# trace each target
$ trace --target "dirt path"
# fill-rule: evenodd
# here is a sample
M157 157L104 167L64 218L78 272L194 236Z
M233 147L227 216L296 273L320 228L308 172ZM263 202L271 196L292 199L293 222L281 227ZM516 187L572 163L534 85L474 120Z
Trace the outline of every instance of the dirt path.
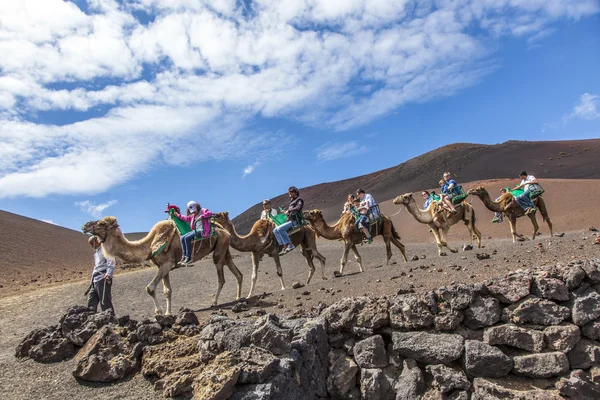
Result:
M380 238L371 245L359 247L367 271L358 275L357 265L352 258L346 268L346 277L332 278L333 271L338 269L342 249L341 242L319 242L320 251L327 258L326 275L330 279L322 281L318 270L309 286L299 289L291 289L292 282L305 282L307 267L299 251L295 251L283 258L284 278L289 289L280 292L273 262L266 256L261 264L256 291L261 297L251 302L254 307L245 314L249 315L259 308L272 312L287 314L300 309L309 309L321 302L329 305L341 298L355 295L376 294L394 294L398 290L413 287L417 291L423 291L454 282L476 282L520 268L579 259L600 257L600 245L594 245L591 232L569 232L562 238L542 236L539 240L515 244L508 240L484 240L485 248L438 258L434 243L407 245L409 261L414 255L427 257L404 264L398 250L393 248L395 265L381 266L386 252ZM8 399L28 399L35 398L54 399L75 398L98 399L145 399L160 398L149 383L138 375L130 381L110 385L80 384L71 376L72 362L44 365L29 361L21 362L14 359L14 347L32 329L57 323L60 316L70 305L83 304L87 281L82 281L0 299L0 370L4 371L0 380L0 392ZM217 283L215 269L210 261L202 261L194 267L176 270L171 275L173 291L173 311L185 306L196 310L200 319L205 318L217 310L206 308L211 302ZM113 295L117 315L127 314L136 319L152 316L152 301L143 289L155 273L153 268L119 275L115 280ZM235 295L234 277L227 271L226 283L220 298L221 305L217 309L232 315L231 309ZM248 254L239 254L234 260L244 275L243 295L248 293L251 274L251 266ZM491 254L491 259L479 261L475 253L485 252Z

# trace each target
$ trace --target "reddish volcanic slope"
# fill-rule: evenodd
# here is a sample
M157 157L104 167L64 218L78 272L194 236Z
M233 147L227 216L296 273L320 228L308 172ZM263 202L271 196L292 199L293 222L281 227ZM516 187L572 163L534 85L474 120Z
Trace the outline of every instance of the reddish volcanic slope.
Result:
M600 179L600 139L590 140L532 142L510 141L495 145L489 145L458 143L442 147L407 161L394 167L357 177L339 181L320 184L300 189L307 209L317 208L323 210L327 219L331 220L337 217L347 194L352 193L358 188L363 188L372 194L380 203L391 199L400 193L416 191L436 186L444 171L451 171L459 182L468 182L491 179L516 177L519 171L524 169L540 178L571 179ZM246 233L259 216L262 208L261 204L256 204L235 218L234 222L239 233ZM288 204L287 194L283 194L273 199L275 205Z

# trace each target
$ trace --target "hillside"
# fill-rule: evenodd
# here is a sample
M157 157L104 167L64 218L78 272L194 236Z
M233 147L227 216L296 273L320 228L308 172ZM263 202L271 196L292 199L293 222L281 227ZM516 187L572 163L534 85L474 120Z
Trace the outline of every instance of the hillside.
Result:
M379 203L389 200L401 193L412 192L436 186L444 171L450 171L459 182L465 182L501 178L517 178L518 172L524 169L540 178L571 179L600 179L600 138L589 140L531 142L519 141L510 141L495 145L489 145L458 143L439 148L409 160L396 166L369 174L340 181L320 184L300 189L307 209L315 208L322 209L327 219L331 220L338 216L347 194L362 188L373 195ZM233 220L239 233L247 233L262 211L262 204L256 204L238 216ZM283 194L272 199L275 206L289 203L287 194Z

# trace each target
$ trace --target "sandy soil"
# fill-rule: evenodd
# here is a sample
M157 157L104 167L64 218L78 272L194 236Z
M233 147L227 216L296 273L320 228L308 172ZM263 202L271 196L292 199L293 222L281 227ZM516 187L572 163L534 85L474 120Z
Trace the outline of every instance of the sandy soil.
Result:
M220 298L221 305L215 309L207 309L216 288L216 274L211 261L201 261L194 267L176 270L171 274L174 308L187 307L196 310L200 319L207 318L212 312L224 312L231 316L250 317L258 309L288 315L303 309L309 309L321 302L329 305L341 298L351 295L382 294L392 295L400 289L428 290L454 282L475 282L522 268L574 259L600 257L600 245L594 245L592 232L582 230L568 232L563 238L542 236L535 241L514 244L508 239L483 240L486 248L438 257L434 244L409 244L407 248L409 259L415 255L427 258L404 263L398 251L394 250L394 265L382 266L385 252L381 239L359 248L366 268L363 274L358 273L357 264L352 260L346 267L347 276L333 279L332 274L338 267L342 249L341 242L319 241L320 251L327 257L326 274L329 279L323 282L316 273L311 284L299 289L290 289L292 281L305 282L307 270L306 265L298 250L283 257L284 277L289 289L279 291L273 263L267 256L261 265L256 291L258 295L250 301L252 308L246 312L235 315L231 310L235 293L234 276L226 272L226 283ZM129 381L109 385L78 383L71 375L72 361L46 365L29 361L19 361L14 358L14 348L31 329L56 323L68 306L84 303L84 292L87 282L81 281L60 286L41 289L0 299L0 368L3 372L0 381L0 392L8 399L28 399L35 398L54 399L75 398L98 399L152 399L161 397L146 380L138 375ZM122 273L115 280L113 296L117 314L128 314L137 319L152 316L152 301L143 289L155 273L153 269ZM244 275L243 293L247 293L251 274L250 255L237 253L235 261ZM476 258L477 251L493 254L490 259L481 261Z

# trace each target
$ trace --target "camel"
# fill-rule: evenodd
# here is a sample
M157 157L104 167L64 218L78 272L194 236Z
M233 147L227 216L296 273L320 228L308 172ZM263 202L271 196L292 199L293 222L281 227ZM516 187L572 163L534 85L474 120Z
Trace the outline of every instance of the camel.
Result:
M478 196L489 210L495 212L502 212L508 220L513 240L513 242L525 240L527 238L522 235L517 233L516 228L516 219L525 215L525 211L514 199L511 193L504 193L498 202L492 200L487 190L482 186L468 190L469 194ZM553 236L553 227L547 211L543 197L539 196L532 200L542 215L543 219L547 223L550 230L550 235ZM534 229L532 239L536 237L539 228L534 211L527 215L531 221Z
M344 214L336 224L332 226L328 225L323 216L321 210L312 210L304 212L304 216L318 235L330 240L337 240L342 239L345 245L343 254L340 263L340 270L335 272L334 276L339 277L343 275L344 268L347 262L349 252L351 249L359 266L359 271L363 272L362 260L355 245L362 243L364 234L357 229L354 222L355 220L353 214ZM405 262L407 261L405 247L400 241L400 237L396 231L390 219L382 215L383 221L379 223L383 224L381 235L382 235L385 243L387 255L385 265L389 265L392 254L390 241L401 251ZM371 224L371 236L375 237L377 233L375 224Z
M275 262L277 274L280 280L281 290L285 290L285 287L279 254L280 248L272 232L275 224L268 220L259 220L253 226L249 234L245 236L240 236L236 231L234 226L230 220L228 212L222 212L213 215L215 221L224 227L231 234L231 247L239 251L246 252L251 252L251 256L253 269L250 291L247 298L251 297L254 291L260 261L263 254L269 255ZM326 281L325 272L325 257L318 252L316 244L316 234L310 227L304 226L297 231L290 235L290 239L295 246L301 245L302 253L305 258L309 268L308 278L306 284L310 282L315 270L315 266L313 262L313 258L317 258L321 262L322 279Z
M149 233L142 239L130 242L124 236L115 217L109 216L96 221L87 222L82 228L83 232L97 236L101 241L103 250L106 256L117 258L130 263L141 263L149 260L159 268L153 280L147 285L146 290L153 300L156 314L162 314L162 309L159 305L154 291L161 279L166 300L166 315L171 315L171 288L169 276L169 272L177 267L177 261L182 257L182 251L179 235L174 224L170 219L156 223ZM196 242L192 262L196 262L212 252L218 278L218 288L212 306L216 306L218 298L225 281L222 267L226 264L237 280L237 294L236 301L240 299L243 276L234 263L229 250L230 236L228 232L221 228L216 228L216 237Z
M432 202L426 210L419 209L413 197L412 192L397 196L393 201L394 204L402 204L412 216L420 223L429 225L431 231L435 238L438 249L438 253L441 257L446 254L441 250L445 247L453 253L457 253L458 249L450 247L446 240L446 236L451 226L461 221L468 227L472 245L473 241L473 235L476 236L479 248L481 248L481 234L475 225L475 213L472 205L464 201L455 207L458 212L454 214L449 213L442 215L438 213L438 203Z

